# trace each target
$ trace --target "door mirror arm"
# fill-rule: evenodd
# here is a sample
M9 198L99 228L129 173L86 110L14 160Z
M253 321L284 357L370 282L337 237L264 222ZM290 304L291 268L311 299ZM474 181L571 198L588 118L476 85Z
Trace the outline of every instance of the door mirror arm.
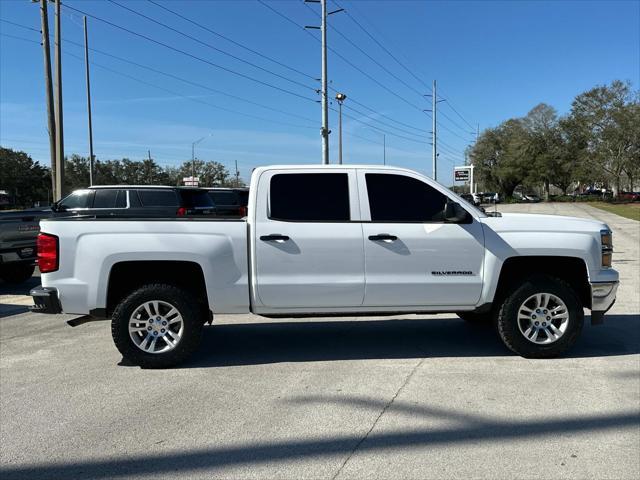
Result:
M464 223L471 223L471 215L463 208L456 202L446 202L444 210L444 219L446 223L453 223L457 224Z

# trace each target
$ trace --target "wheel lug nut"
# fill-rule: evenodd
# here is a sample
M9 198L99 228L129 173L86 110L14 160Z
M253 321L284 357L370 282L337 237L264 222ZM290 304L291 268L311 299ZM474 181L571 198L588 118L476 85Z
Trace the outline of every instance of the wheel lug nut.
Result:
M166 326L167 324L166 320L165 322L164 320L162 323L163 326Z
M544 310L543 313L546 314L547 314L547 310Z
M546 324L547 325L545 321L544 323L543 321L542 326L545 326L546 328Z
M149 319L149 323L153 323L153 319Z
M163 329L165 328L161 329L161 333L165 333L165 329Z
M149 326L147 329L150 331L152 330L152 327Z
M546 320L551 320L551 317L547 316L549 317L546 317Z
M156 331L153 332L154 335L158 335L158 332Z
M536 320L535 325L538 326L539 324L538 320L537 322Z
M158 320L159 322L160 318L159 316L155 318L157 319L155 320Z
M532 319L536 319L537 318L536 315L532 315Z

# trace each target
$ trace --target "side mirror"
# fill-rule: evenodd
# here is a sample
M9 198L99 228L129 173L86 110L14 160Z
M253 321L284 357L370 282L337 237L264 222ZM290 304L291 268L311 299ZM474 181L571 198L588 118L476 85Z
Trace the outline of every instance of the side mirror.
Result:
M68 210L67 207L62 204L58 201L59 202L54 202L51 206L51 210L54 212L64 212Z
M471 219L471 215L463 208L459 204L455 202L448 202L445 204L444 215L444 220L449 223L469 223Z

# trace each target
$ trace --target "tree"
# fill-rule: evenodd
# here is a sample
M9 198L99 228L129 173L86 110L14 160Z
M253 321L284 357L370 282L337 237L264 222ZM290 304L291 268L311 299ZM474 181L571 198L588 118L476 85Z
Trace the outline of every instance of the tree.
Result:
M629 83L616 80L608 86L598 86L577 96L573 102L570 116L574 126L587 141L584 156L585 165L594 177L612 184L615 196L620 191L624 171L631 171L633 176L638 161L637 152L638 148L637 115L638 96L633 94Z
M199 185L204 187L221 186L230 186L235 185L235 180L232 180L226 167L219 162L209 161L195 160L195 162L189 161L185 161L174 174L178 173L177 184L182 183L182 178L191 176L193 171L200 181Z
M528 146L528 133L522 120L518 119L511 119L500 124L497 128L485 130L470 151L469 156L479 180L489 189L496 190L505 197L512 198L515 188L523 182L527 177L530 165L525 154Z
M12 199L13 205L19 207L33 207L36 203L47 204L51 199L51 177L49 169L34 161L26 152L0 147L0 181L0 190L6 190Z

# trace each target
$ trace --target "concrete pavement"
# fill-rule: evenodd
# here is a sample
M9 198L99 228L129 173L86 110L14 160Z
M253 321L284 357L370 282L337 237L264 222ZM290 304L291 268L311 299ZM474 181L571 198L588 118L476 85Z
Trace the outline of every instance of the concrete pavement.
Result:
M72 328L63 323L65 318L13 312L0 320L0 475L3 479L32 478L314 478L396 479L401 478L587 478L636 479L640 471L640 224L584 205L565 204L499 205L501 211L530 211L592 217L606 220L614 231L614 265L623 275L618 301L603 326L591 327L587 321L579 343L564 359L527 360L508 353L490 329L474 328L449 315L354 319L270 320L253 316L217 317L215 326L207 329L202 347L192 362L179 369L157 371L125 366L111 341L108 321ZM7 295L0 296L0 316L7 307Z

